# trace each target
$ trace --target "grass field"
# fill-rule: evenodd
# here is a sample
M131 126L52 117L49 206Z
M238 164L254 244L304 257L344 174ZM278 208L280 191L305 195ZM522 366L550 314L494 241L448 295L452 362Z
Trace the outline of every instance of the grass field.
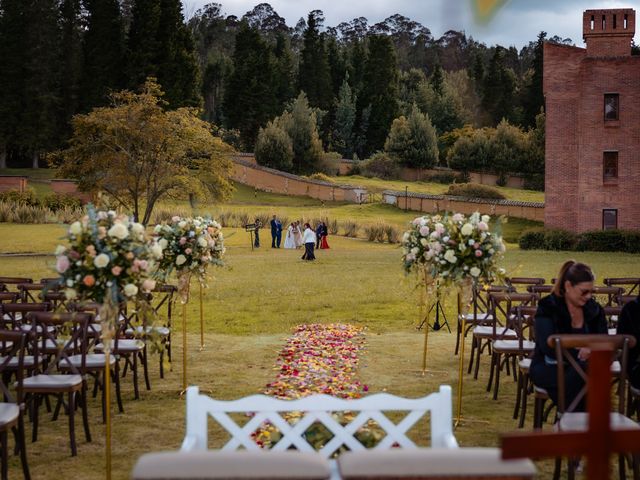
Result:
M401 270L399 246L333 236L329 238L331 250L318 252L318 260L312 264L299 260L300 251L261 249L251 250L247 232L226 228L227 266L216 270L204 297L206 330L204 351L199 351L198 289L194 286L192 300L188 307L188 350L189 382L219 398L230 399L257 392L276 376L273 366L279 350L296 324L318 322L343 322L366 327L366 347L359 376L372 393L383 391L413 397L435 391L440 384L452 384L456 396L458 358L453 355L455 335L442 330L429 336L428 366L433 372L424 377L419 374L423 334L416 331L419 309L412 277L405 277ZM174 335L174 368L163 381L158 378L158 356L150 357L152 391L142 390L141 399L134 402L130 376L124 379L125 414L114 416L114 478L126 479L138 455L145 452L178 448L184 432L184 401L177 396L181 383L182 338L178 330ZM90 402L93 443L86 444L78 427L79 455L75 458L69 457L66 416L53 423L44 414L39 442L27 446L33 479L58 479L61 471L74 471L74 478L103 479L103 426L100 421L99 400L93 398ZM463 446L496 446L500 433L515 430L516 424L511 415L515 394L515 384L506 379L502 383L499 400L495 401L485 392L489 361L485 357L479 380L465 376L464 413L467 422L454 432ZM592 265L599 279L609 276L637 276L640 269L640 255L522 251L510 244L504 263L509 275L553 277L562 261L572 257ZM50 255L64 232L63 225L20 225L0 224L0 252L25 252ZM332 216L365 222L381 216L400 225L414 215L378 205L319 207L315 205L284 206L278 205L250 205L252 211L263 209L292 216L308 210L331 212ZM0 263L2 275L28 276L36 278L53 276L53 256L2 257ZM548 478L552 461L539 462L540 478ZM20 478L19 462L11 458L10 478ZM454 319L453 302L451 298L444 310L451 325ZM263 246L268 242L268 231L263 231Z

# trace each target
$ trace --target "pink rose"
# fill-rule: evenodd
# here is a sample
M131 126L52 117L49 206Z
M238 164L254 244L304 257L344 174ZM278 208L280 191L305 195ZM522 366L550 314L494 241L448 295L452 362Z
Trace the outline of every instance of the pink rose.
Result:
M75 260L76 260L80 259L80 255L77 251L73 250L70 250L68 255L70 259Z
M488 230L488 226L487 223L481 221L481 222L478 223L478 230L482 231L486 231Z
M141 260L139 263L139 265L140 269L145 270L147 270L148 266L148 262L145 260Z
M473 246L474 249L476 249L480 248L480 243L476 242L475 242Z
M192 249L191 248L187 248L186 250L185 248L185 254L190 255L192 253Z
M122 267L118 266L114 266L113 268L112 266L111 273L115 276L119 276L122 271Z
M428 235L430 231L428 226L424 226L420 227L419 231L422 236L426 236Z
M148 292L153 290L156 286L156 282L154 280L150 279L145 279L142 284L142 288L143 290Z
M480 249L476 250L475 251L475 256L477 257L481 257L483 254L482 250Z
M86 275L83 279L83 284L88 287L92 287L96 282L95 277L92 275Z
M187 241L186 237L181 237L179 240L179 244L182 245L186 244Z
M96 250L94 245L89 245L86 247L86 251L91 257L95 257L96 255Z
M102 226L99 226L98 229L98 238L101 239L105 238L107 233L106 227Z
M70 265L69 259L67 256L61 255L63 256L58 256L56 262L56 270L61 274L67 271Z

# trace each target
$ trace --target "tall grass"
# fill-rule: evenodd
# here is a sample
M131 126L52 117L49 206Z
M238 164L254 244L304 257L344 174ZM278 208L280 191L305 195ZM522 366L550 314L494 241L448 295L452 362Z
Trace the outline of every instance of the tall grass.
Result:
M0 222L23 224L67 223L81 218L84 214L84 209L69 206L55 210L46 207L29 205L21 202L4 201L0 203Z

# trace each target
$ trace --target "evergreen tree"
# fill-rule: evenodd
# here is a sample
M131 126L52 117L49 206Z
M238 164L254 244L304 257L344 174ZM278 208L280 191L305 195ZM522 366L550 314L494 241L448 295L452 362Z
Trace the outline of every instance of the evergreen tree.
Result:
M363 92L361 99L361 105L371 107L367 137L366 153L382 149L393 119L397 117L398 108L397 99L397 72L395 56L392 40L385 36L374 35L369 37L369 53L365 68Z
M40 158L45 152L59 145L61 125L59 121L61 68L62 53L61 48L61 33L59 21L60 10L57 0L41 0L36 2L25 2L24 9L26 29L21 33L25 36L25 48L22 52L24 65L22 113L18 127L19 141L24 150L30 154L33 168L38 168Z
M431 123L428 116L421 113L418 108L414 105L408 119L402 116L394 120L390 131L385 143L385 151L393 158L404 165L415 168L430 168L438 163L438 149L436 132Z
M275 77L274 81L276 101L278 106L278 110L282 111L287 103L295 96L294 85L295 85L294 72L294 57L287 38L283 33L276 34L276 41L274 49L275 65Z
M483 81L483 92L482 105L489 114L494 124L498 123L503 119L514 120L514 98L516 83L513 71L505 66L505 48L498 46L491 60Z
M157 33L157 74L159 82L165 92L165 99L170 107L176 108L183 106L197 106L201 103L199 88L199 72L193 39L191 33L185 24L182 12L182 4L180 0L160 0L160 14Z
M13 152L20 147L20 142L17 136L17 129L19 125L22 111L22 100L24 93L23 81L25 74L24 61L26 21L23 0L0 0L0 65L2 65L2 71L0 75L0 168L6 168L8 159Z
M317 171L317 167L322 158L323 154L322 144L318 132L316 114L310 106L305 94L301 92L287 112L280 117L279 123L287 133L291 140L294 155L293 160L293 170L298 173L308 174Z
M355 135L356 107L357 99L348 83L348 74L344 80L339 92L335 118L335 128L333 134L333 143L332 147L346 158L351 158L355 150Z
M531 67L532 73L529 83L526 88L522 98L524 122L524 126L529 127L535 126L536 122L536 116L540 113L540 109L544 107L543 83L543 48L546 37L546 32L542 31L538 36L534 49L534 55Z
M284 171L292 171L294 153L291 139L279 124L283 122L275 121L268 122L266 128L260 128L256 142L255 153L256 162L260 165Z
M158 77L158 64L157 66L159 48L158 41L158 32L161 14L161 0L136 0L133 5L131 14L132 18L128 36L127 53L127 72L129 88L136 90L146 81L147 77Z
M105 106L108 102L108 92L116 91L124 86L124 76L122 70L124 58L124 31L120 14L118 0L83 0L87 11L87 29L85 33L83 46L84 54L84 72L82 85L83 109L87 111L98 106Z
M306 28L303 35L303 47L300 56L300 61L298 75L298 89L304 91L307 96L310 105L326 110L330 108L332 101L332 86L328 58L323 38L319 30L318 24L322 19L315 10L309 14Z
M436 63L434 67L433 72L429 80L430 85L436 94L441 95L443 94L443 88L444 78L442 69L439 63Z
M260 127L277 114L277 103L273 86L274 72L274 62L271 49L257 31L243 24L237 34L236 39L236 45L233 57L234 70L228 78L225 88L224 110L229 128L235 128L240 131L241 139L246 148L252 149Z
M62 47L60 51L64 52L62 64L61 79L61 99L60 124L64 130L62 135L65 139L71 133L70 122L72 116L79 112L80 106L80 88L83 64L82 53L82 44L80 18L80 0L63 0L61 7L62 37Z

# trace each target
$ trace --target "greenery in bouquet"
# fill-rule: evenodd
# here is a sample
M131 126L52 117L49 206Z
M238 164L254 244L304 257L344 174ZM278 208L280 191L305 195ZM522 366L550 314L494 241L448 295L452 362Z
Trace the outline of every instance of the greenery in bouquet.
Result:
M172 271L176 271L179 277L185 274L195 275L201 283L205 283L208 265L223 265L222 258L225 252L223 235L220 224L213 220L200 217L190 218L183 218L175 215L170 222L158 224L153 231L157 238L157 243L162 250L163 256L158 265L157 274L164 281Z
M427 283L435 283L440 286L457 285L470 280L477 284L491 284L504 275L504 270L498 267L498 261L503 255L506 248L499 233L490 231L491 218L487 215L481 215L477 212L467 217L460 213L442 216L438 215L418 217L411 222L410 227L404 234L402 239L404 268L406 272L421 271L425 273Z

